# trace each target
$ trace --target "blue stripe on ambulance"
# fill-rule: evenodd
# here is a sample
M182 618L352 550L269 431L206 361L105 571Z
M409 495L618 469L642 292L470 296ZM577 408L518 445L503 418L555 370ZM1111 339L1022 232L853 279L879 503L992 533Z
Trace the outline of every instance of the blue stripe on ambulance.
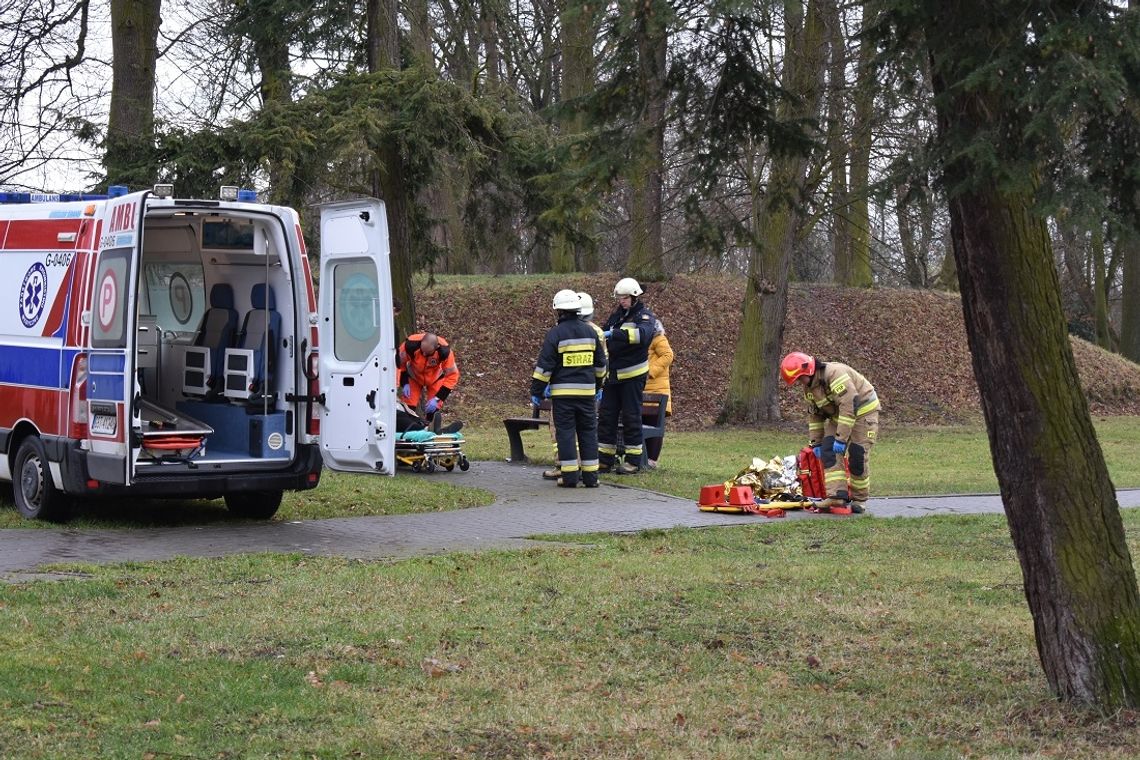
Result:
M91 353L89 357L88 370L88 389L87 396L89 400L124 401L124 376L125 354L101 354Z
M62 349L57 347L0 346L0 385L11 385L52 389L59 390L67 388L70 380L70 371L76 355L83 352L77 349Z

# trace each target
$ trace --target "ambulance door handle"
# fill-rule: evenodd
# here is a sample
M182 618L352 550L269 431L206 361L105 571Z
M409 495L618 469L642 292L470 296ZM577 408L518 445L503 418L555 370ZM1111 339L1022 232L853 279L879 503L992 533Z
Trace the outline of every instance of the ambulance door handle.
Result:
M376 406L375 405L376 390L372 389L366 396L366 399L371 409L375 410Z

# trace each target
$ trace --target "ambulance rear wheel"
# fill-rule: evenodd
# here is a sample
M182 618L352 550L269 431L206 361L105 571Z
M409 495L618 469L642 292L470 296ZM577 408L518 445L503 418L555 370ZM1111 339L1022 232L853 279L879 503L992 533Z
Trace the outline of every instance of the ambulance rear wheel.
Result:
M465 456L459 460L459 467L461 471L465 472L469 470L470 466L469 460Z
M257 519L269 519L277 512L282 500L283 492L278 490L238 492L226 494L224 498L227 509L236 516Z
M18 450L13 470L13 483L14 499L19 511L24 518L57 521L66 519L69 505L67 497L55 487L49 468L45 449L42 442L38 436L33 435L24 439Z

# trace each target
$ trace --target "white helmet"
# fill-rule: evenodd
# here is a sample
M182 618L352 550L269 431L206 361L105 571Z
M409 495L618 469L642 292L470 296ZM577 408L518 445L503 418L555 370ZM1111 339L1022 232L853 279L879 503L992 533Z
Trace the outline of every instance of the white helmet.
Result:
M593 298L587 292L578 292L577 294L581 300L581 304L578 313L582 317L591 317L594 313Z
M638 297L644 292L637 281L629 277L620 279L614 288L614 298L627 295L634 297Z
M581 300L579 296L575 291L568 289L564 289L559 291L554 295L552 309L559 310L577 311L581 305Z

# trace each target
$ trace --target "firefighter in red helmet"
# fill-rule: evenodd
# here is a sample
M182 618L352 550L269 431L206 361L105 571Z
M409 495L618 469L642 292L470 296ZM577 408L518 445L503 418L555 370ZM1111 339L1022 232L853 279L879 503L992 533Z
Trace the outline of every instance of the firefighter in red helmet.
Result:
M849 366L838 362L817 362L813 356L799 352L791 352L781 360L780 375L787 385L800 384L809 407L809 439L824 467L827 497L820 505L834 513L862 512L869 495L870 474L869 453L877 437L880 402L874 387L864 376ZM850 470L850 484L844 465L845 457Z

